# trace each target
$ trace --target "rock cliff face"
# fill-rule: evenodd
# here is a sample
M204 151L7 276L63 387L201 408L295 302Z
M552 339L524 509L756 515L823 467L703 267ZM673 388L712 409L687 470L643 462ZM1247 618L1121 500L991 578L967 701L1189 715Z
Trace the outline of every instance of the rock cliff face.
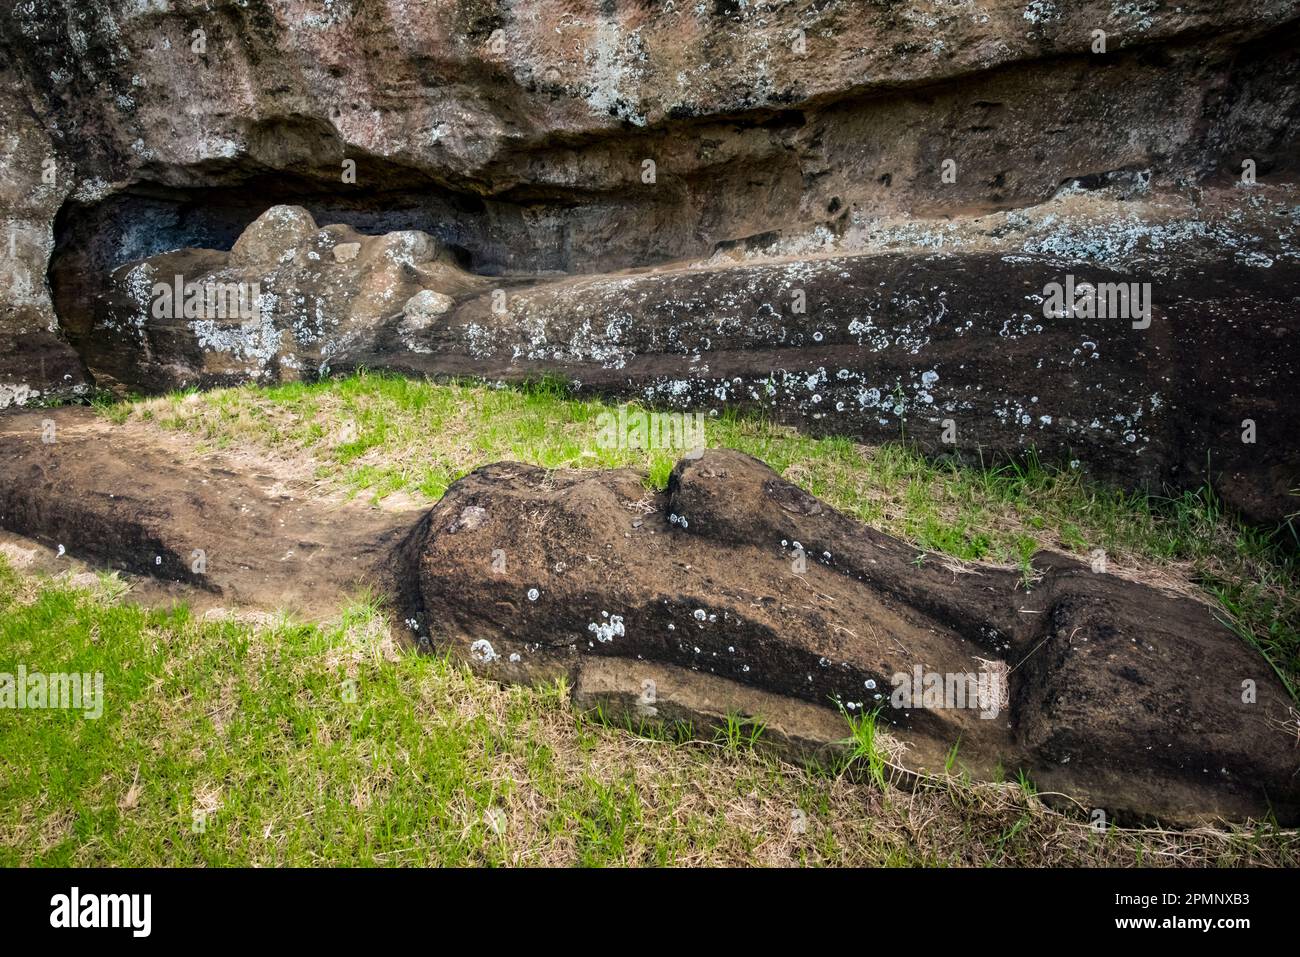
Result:
M876 439L905 432L938 451L1017 452L1032 446L1128 484L1201 481L1208 469L1238 508L1267 522L1294 510L1288 492L1299 484L1288 348L1297 312L1296 118L1300 108L1300 9L1292 2L835 2L413 2L409 0L24 0L0 24L4 281L0 288L0 405L14 406L106 387L137 390L309 376L351 364L506 378L560 371L590 387L708 411L753 402L806 427ZM1134 330L1130 315L1043 321L1043 288L1074 280L1150 284L1151 327ZM269 312L229 327L222 316L153 315L156 283L256 283ZM242 257L228 251L276 206L301 207L302 230ZM378 262L411 241L428 260ZM404 313L406 301L424 290L443 299ZM334 260L334 248L356 244L357 260Z

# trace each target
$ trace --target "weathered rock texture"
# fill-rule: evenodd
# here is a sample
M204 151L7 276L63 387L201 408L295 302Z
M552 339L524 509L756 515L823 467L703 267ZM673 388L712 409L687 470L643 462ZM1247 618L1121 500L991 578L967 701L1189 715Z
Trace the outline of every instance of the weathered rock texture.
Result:
M93 385L138 388L308 376L347 361L502 377L562 370L596 387L681 403L764 401L759 382L775 381L774 412L787 420L875 439L911 416L913 435L932 444L937 419L956 418L961 448L1015 451L1035 443L1126 481L1200 481L1204 463L1250 517L1272 521L1292 510L1294 423L1278 406L1290 383L1264 355L1283 360L1296 293L1296 133L1300 12L1293 0L1141 3L964 0L958 3L828 2L601 3L228 0L25 0L0 22L4 284L0 288L0 407L85 393ZM273 315L234 329L179 323L127 328L121 284L179 271L261 282L273 292ZM1142 341L1110 328L1035 331L1032 279L1080 271L1156 282L1157 324ZM251 257L224 257L247 227L276 205L303 207L322 226ZM755 262L738 274L712 270L527 287L540 271L598 272L709 258ZM383 232L416 242L434 258L378 268L372 239L352 266L323 254ZM1104 186L1119 198L1084 226L1052 199L1064 183L1072 193ZM390 329L409 292L425 290L461 300L454 323L423 307ZM762 259L889 250L903 259L847 264L765 265ZM785 322L775 293L805 276L815 286L806 320ZM494 275L515 305L488 315L473 274ZM1253 160L1261 187L1202 192L1237 175ZM1242 449L1240 418L1258 421L1259 445ZM1026 259L981 260L978 250ZM438 260L441 281L419 270Z
M746 455L714 451L678 464L666 493L648 491L640 474L551 472L509 462L483 467L454 485L439 504L422 515L327 502L259 471L236 475L223 460L189 456L138 426L122 430L81 409L0 418L0 450L12 480L0 485L0 525L82 558L192 587L211 600L319 612L360 584L390 594L400 631L423 647L449 648L485 674L513 682L569 677L577 703L635 723L689 721L701 732L737 713L765 724L765 739L810 756L835 750L848 732L842 717L880 708L882 727L907 746L900 762L910 770L939 772L958 739L962 764L980 777L1024 768L1037 784L1122 818L1143 815L1176 822L1275 815L1283 824L1300 820L1300 756L1290 699L1265 661L1202 606L1043 552L1033 559L1035 574L929 558L830 509ZM895 701L895 675L916 671L944 675L985 675L989 695L966 701ZM43 443L46 418L55 423L57 442Z
M5 478L0 484L0 527L95 564L194 588L201 603L283 610L307 614L329 614L346 593L388 581L390 556L420 517L324 501L317 491L288 481L245 459L199 457L184 442L162 443L157 435L113 428L90 410L75 408L16 413L0 418L0 442Z
M186 249L118 267L106 293L65 314L65 328L98 383L138 391L280 381L363 367L432 375L482 376L510 381L559 373L589 389L687 411L748 407L809 430L883 440L905 436L928 451L982 458L1031 449L1109 480L1155 488L1215 480L1228 503L1258 521L1276 520L1294 508L1300 468L1294 437L1300 434L1300 374L1286 346L1300 334L1300 256L1279 240L1244 244L1242 222L1224 217L1204 229L1177 218L1151 226L1109 228L1071 219L1071 228L1022 236L1016 253L1001 252L993 222L952 237L956 250L942 255L912 251L729 260L519 285L469 274L436 238L414 230L367 237L339 224L319 230L306 209L281 205L265 213L238 238L231 252ZM1072 281L1144 288L1149 315L1044 316L1044 289ZM185 282L196 290L247 289L256 314L219 316L176 293L161 311L158 293ZM1248 209L1258 238L1287 221L1265 205ZM1090 250L1133 244L1120 258ZM1083 204L1068 196L1055 204L1065 213Z
M82 361L60 334L45 275L54 241L54 218L71 187L70 179L43 182L42 173L56 162L51 136L33 113L12 63L0 58L0 224L0 382L0 410L45 396L71 398L90 391Z
M1024 766L1037 781L1102 808L1188 820L1201 816L1300 812L1300 765L1288 695L1263 661L1199 604L1100 573L1065 557L1040 552L1032 561L1038 576L1028 583L1018 571L936 561L833 510L740 453L711 451L678 465L666 494L649 494L637 473L554 473L515 464L489 465L457 483L427 518L407 549L418 558L418 620L439 641L450 641L483 672L513 681L568 675L580 698L636 720L684 710L700 694L703 713L737 711L767 722L779 739L819 745L817 708L875 709L912 748L908 766L937 771L955 742L978 773ZM891 705L894 675L916 671L984 675L1007 678L1002 707L899 708ZM785 702L776 716L746 697L752 687ZM1254 682L1259 698L1243 702L1244 681Z
M64 328L99 384L141 393L171 388L224 386L250 381L275 382L325 375L334 357L375 355L376 338L387 328L412 350L454 301L447 295L477 290L487 281L458 269L453 255L436 239L420 231L402 231L371 238L340 224L319 229L309 213L300 207L275 206L244 230L230 252L184 249L118 268L112 275L108 292L87 304L91 309L69 312Z

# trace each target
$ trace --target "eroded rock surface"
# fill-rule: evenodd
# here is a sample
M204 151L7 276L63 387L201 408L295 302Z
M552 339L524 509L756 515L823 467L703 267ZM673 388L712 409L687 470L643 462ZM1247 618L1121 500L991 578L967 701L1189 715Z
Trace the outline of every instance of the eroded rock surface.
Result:
M30 0L0 22L0 121L7 134L0 180L6 251L0 281L0 408L88 394L93 385L145 389L304 377L347 363L499 377L566 371L593 387L708 408L766 400L779 418L874 440L906 428L927 446L950 414L962 451L1050 449L1125 482L1195 484L1209 475L1249 517L1270 522L1294 511L1294 421L1276 405L1293 387L1268 359L1290 332L1275 314L1295 307L1299 10L1292 0L1117 4L1108 2L788 3L332 2L326 10L278 0L180 0L169 2ZM1120 330L1082 328L1066 354L1039 338L1020 280L1055 270L1155 281L1156 314L1173 328L1152 331L1139 360L1115 357L1136 345ZM176 274L265 282L272 317L244 323L138 325L139 287ZM372 261L376 238L436 236L440 258L506 292L510 305ZM906 256L907 265L853 266L840 290L816 257L884 252ZM1062 190L1121 197L1085 230L1055 200ZM783 322L785 284L800 277L794 258L820 288L804 321ZM287 230L254 243L269 208L302 208ZM414 294L452 297L454 310L413 309L393 322ZM949 332L972 317L971 333L954 353ZM864 285L882 268L888 303ZM1243 419L1255 421L1260 439L1243 449ZM736 260L751 270L739 280L717 269ZM661 279L623 273L671 264ZM1249 160L1256 185L1235 186ZM571 274L609 274L588 286Z
M745 714L768 722L777 738L813 750L837 739L824 737L827 708L858 715L875 708L909 747L908 766L938 771L953 743L976 773L1023 766L1035 780L1109 812L1154 814L1176 820L1273 812L1292 819L1300 809L1300 765L1289 698L1264 661L1200 604L1101 573L1058 555L1039 553L1030 585L1015 571L937 560L843 516L740 453L711 451L678 465L666 494L650 493L637 473L555 473L507 462L479 469L452 487L407 547L418 566L417 618L435 643L450 643L481 672L513 682L569 677L580 700L636 721L664 716ZM984 675L988 692L977 707L894 707L895 675ZM1242 701L1246 681L1258 691L1256 701Z
M1293 491L1300 483L1300 410L1290 398L1300 391L1300 374L1286 346L1300 335L1300 249L1289 241L1300 207L1230 189L1196 219L1184 209L1145 206L1153 220L1118 225L1104 217L1116 204L1068 194L1052 205L1059 222L1050 228L1004 215L952 224L943 253L920 248L799 258L725 257L668 268L542 281L490 279L465 272L437 239L414 230L367 237L342 224L319 228L302 207L274 207L246 229L231 251L181 250L120 267L74 339L98 382L143 391L312 378L334 370L365 368L515 381L560 374L589 391L636 398L652 406L716 415L729 407L749 408L814 433L848 435L871 443L904 437L930 452L986 461L1034 450L1053 461L1130 488L1215 484L1228 504L1256 522L1277 522L1296 509ZM257 312L223 318L177 305L160 319L156 284L255 290ZM1053 285L1133 292L1133 300L1098 295L1088 314L1046 315L1044 293Z
M392 552L419 518L417 514L382 511L325 499L305 482L290 482L239 457L201 456L182 441L166 442L151 433L114 428L87 408L12 413L0 420L0 454L4 476L0 484L0 527L99 566L147 576L194 590L200 602L317 615L331 614L345 596L363 588L388 589Z
M111 284L78 327L67 330L99 383L136 392L257 382L270 383L316 378L328 372L333 356L374 353L374 342L386 323L396 325L411 349L420 347L413 335L423 329L395 323L404 311L428 321L438 296L480 288L484 281L465 273L438 240L421 231L400 231L376 237L362 235L342 224L319 228L305 208L276 205L247 227L230 251L183 249L119 268L111 278Z
M834 511L747 455L713 450L678 464L666 493L654 492L635 472L551 472L511 462L486 466L457 481L433 510L386 511L332 500L257 468L241 475L223 455L195 455L179 437L114 426L86 410L65 409L0 418L0 447L7 479L0 487L0 527L95 563L161 579L211 602L325 615L361 586L391 596L395 630L421 648L449 648L487 676L518 683L568 677L576 704L637 722L689 722L702 733L736 713L763 722L765 739L814 758L839 749L848 731L842 717L880 709L882 727L907 746L900 761L914 771L940 771L958 740L962 764L980 777L1024 768L1039 785L1115 815L1146 815L1177 822L1275 815L1284 823L1300 820L1300 755L1292 703L1267 663L1199 603L1108 575L1051 552L1034 556L1034 575L931 557ZM929 700L922 692L930 674L962 682L965 697ZM897 699L896 677L922 673L915 700Z
M280 500L271 480L202 470L139 444L110 442L88 417L50 412L65 434L50 446L24 406L91 394L304 379L356 366L510 380L557 372L592 390L700 413L751 405L811 431L914 440L935 453L1013 454L1033 448L1125 485L1215 483L1229 503L1260 522L1292 514L1300 472L1293 349L1300 296L1300 203L1296 191L1300 10L1292 0L1118 4L1103 2L580 4L545 0L304 4L274 0L30 0L0 20L0 281L1 523L99 560L252 601L282 593L303 601L361 580L387 581L431 640L453 643L487 672L514 680L569 673L577 697L659 720L752 711L790 745L817 752L843 728L831 705L862 713L896 672L984 670L1007 680L998 719L953 709L888 710L916 768L937 767L956 736L977 770L1000 761L1100 807L1184 817L1296 814L1294 743L1283 692L1256 656L1200 607L1043 555L1031 589L1005 570L936 565L816 503L750 460L717 452L680 468L667 495L646 493L638 475L550 475L508 463L471 474L408 536L411 518L321 515L313 502ZM1053 319L1042 314L1043 288L1067 280L1151 284L1149 326L1123 316ZM251 310L186 313L184 283L245 290ZM191 568L198 539L228 543L201 578ZM182 292L157 311L156 287L179 279ZM807 570L791 573L795 541L807 552ZM1255 681L1259 700L1243 703L1241 682Z

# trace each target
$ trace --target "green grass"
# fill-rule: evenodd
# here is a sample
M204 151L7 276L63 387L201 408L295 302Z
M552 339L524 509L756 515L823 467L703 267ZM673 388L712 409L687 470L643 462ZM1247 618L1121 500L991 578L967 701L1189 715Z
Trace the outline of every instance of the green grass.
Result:
M1105 550L1110 568L1207 596L1217 604L1224 620L1264 655L1293 691L1300 687L1300 586L1294 528L1266 531L1236 523L1208 487L1165 498L1123 491L1088 481L1076 471L1050 467L1031 454L1022 462L984 468L935 463L902 441L872 448L843 437L815 438L732 411L705 421L706 445L746 451L831 505L916 545L932 562L942 555L1018 566L1027 584L1035 578L1029 559L1040 548L1053 548L1086 558L1096 549ZM563 383L548 379L522 388L497 388L473 383L437 383L383 374L363 373L342 379L261 389L246 387L200 394L187 392L138 403L100 404L100 412L114 422L140 421L185 431L207 449L252 448L298 461L326 486L378 500L400 493L431 503L462 475L485 463L510 458L549 468L635 468L646 472L648 487L663 489L682 449L601 448L598 439L597 416L617 407L571 396Z
M507 688L478 678L446 658L397 652L377 602L361 595L329 623L308 625L281 617L255 624L201 620L183 607L155 611L129 603L117 578L41 579L16 572L0 555L0 670L103 672L106 707L98 721L62 710L0 711L0 865L594 865L743 864L884 865L1093 864L1284 864L1300 863L1300 835L1259 827L1187 833L1114 829L1099 835L1083 819L1056 814L1016 785L924 782L909 794L890 783L873 720L859 717L850 729L860 746L844 768L820 770L784 764L761 746L761 721L732 716L714 740L683 742L674 734L639 736L571 711L565 687Z
M714 741L733 751L754 749L758 744L766 726L762 720L755 720L736 713L727 714L724 724L715 731Z
M845 742L850 746L848 761L849 766L856 765L865 772L866 779L883 792L889 787L888 770L891 766L890 756L882 743L883 737L878 726L879 708L872 711L857 715L843 713L848 724L849 735Z
M903 791L873 714L847 719L848 754L837 767L805 768L784 763L765 747L763 717L732 715L717 728L611 725L599 714L575 715L565 687L503 688L444 658L398 652L374 597L360 595L330 623L202 621L185 609L151 610L130 603L129 584L112 575L41 580L14 570L0 555L0 670L99 671L105 675L106 713L96 722L62 711L0 711L0 865L105 865L807 864L816 865L1297 865L1300 836L1268 825L1188 832L1092 827L1086 818L1048 810L1023 772L1008 768L1009 783L973 783L962 773L954 741L944 777ZM1030 556L1042 546L1086 556L1102 547L1113 569L1204 594L1295 690L1300 667L1294 542L1232 521L1208 489L1163 499L1115 491L1035 460L989 469L936 464L901 442L871 449L841 437L814 439L761 420L730 414L707 420L706 444L749 452L836 507L915 544L925 563L952 557L1016 565L1031 580ZM553 468L634 467L662 489L682 450L601 448L596 418L612 406L573 397L553 380L518 389L364 374L329 382L180 394L128 404L95 399L100 415L122 427L179 429L203 448L280 460L287 475L317 479L319 493L434 501L463 473L488 462L511 458Z
M252 863L443 864L665 862L730 840L745 848L750 840L691 807L672 773L647 783L645 771L602 760L615 733L586 726L567 713L564 688L503 690L474 678L445 659L394 654L386 645L387 628L371 603L357 603L328 628L285 621L263 629L193 620L185 610L152 611L49 583L28 602L7 600L0 635L6 661L39 662L50 670L103 671L110 706L98 722L58 710L9 712L0 725L0 863L225 865ZM656 825L680 814L671 830Z

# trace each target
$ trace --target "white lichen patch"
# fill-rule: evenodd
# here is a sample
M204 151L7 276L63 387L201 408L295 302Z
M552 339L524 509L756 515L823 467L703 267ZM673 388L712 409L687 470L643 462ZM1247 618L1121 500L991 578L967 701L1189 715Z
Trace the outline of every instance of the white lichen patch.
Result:
M607 643L622 637L626 634L623 616L619 615L610 615L606 612L602 612L602 617L608 619L604 621L589 623L586 629L595 636L596 640L602 643Z

